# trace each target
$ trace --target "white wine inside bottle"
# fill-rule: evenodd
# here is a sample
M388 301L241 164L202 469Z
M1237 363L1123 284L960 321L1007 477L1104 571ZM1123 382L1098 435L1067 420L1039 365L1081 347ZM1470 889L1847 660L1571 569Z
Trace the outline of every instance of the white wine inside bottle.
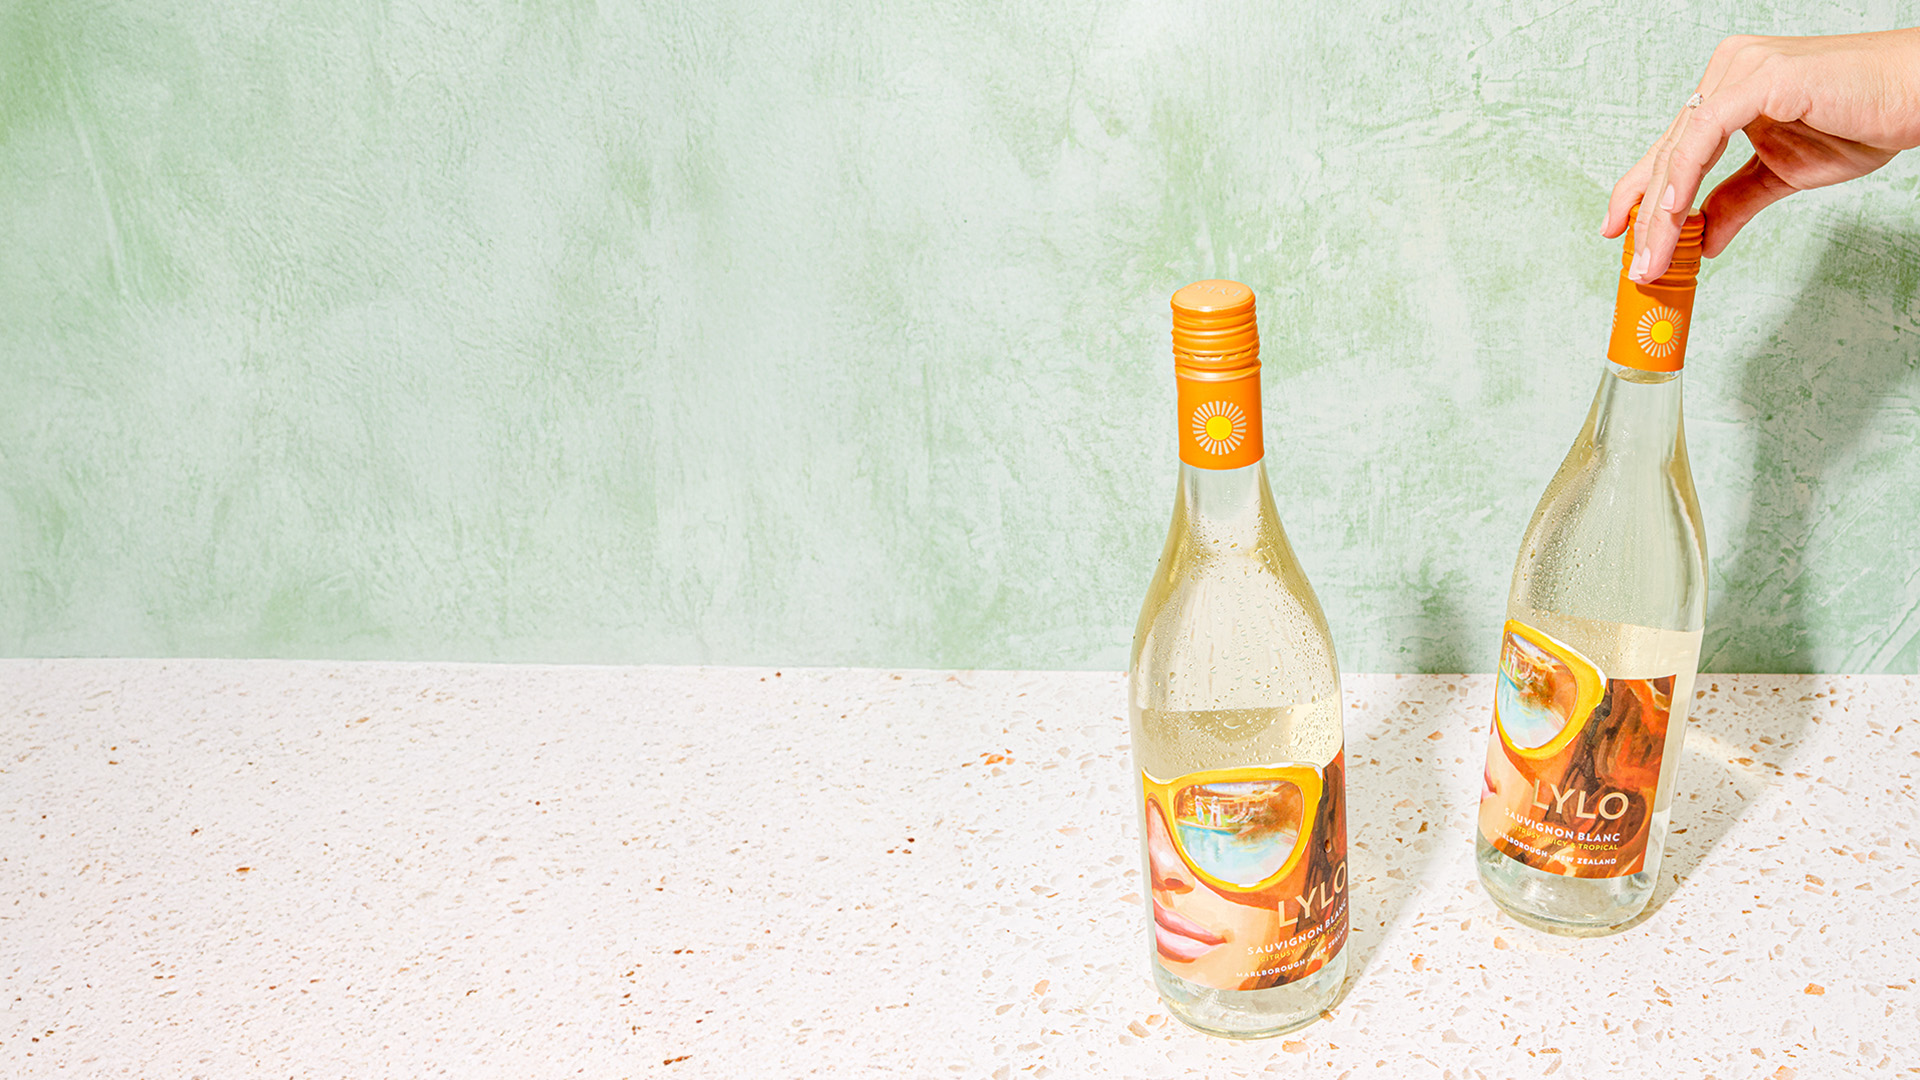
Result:
M1204 1032L1239 1038L1274 1036L1312 1021L1332 1002L1344 977L1347 906L1345 794L1338 670L1324 618L1282 530L1262 463L1257 341L1251 289L1233 282L1200 282L1174 295L1181 465L1172 526L1140 616L1130 667L1129 701L1148 892L1148 951L1155 985L1175 1016Z
M1647 287L1622 277L1610 358L1584 428L1535 510L1515 566L1500 657L1476 840L1478 876L1496 903L1524 923L1576 935L1611 932L1636 919L1651 899L1668 832L1674 783L1698 661L1705 611L1705 543L1681 423L1681 369L1703 224L1692 215L1668 275Z

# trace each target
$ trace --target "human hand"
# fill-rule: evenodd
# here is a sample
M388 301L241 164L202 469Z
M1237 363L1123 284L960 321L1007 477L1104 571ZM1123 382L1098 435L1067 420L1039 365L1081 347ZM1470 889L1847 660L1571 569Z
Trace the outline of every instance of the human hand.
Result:
M1656 212L1643 205L1635 226L1634 259L1627 276L1642 283L1656 280L1669 266L1679 232L1706 174L1721 157L1733 132L1744 131L1755 152L1750 160L1712 190L1702 208L1706 221L1703 255L1716 257L1759 211L1792 193L1838 183L1875 171L1902 150L1920 146L1920 28L1826 37L1731 37L1717 47L1700 82L1694 104L1684 107L1665 133L1613 188L1601 234L1611 239L1625 231L1629 210L1649 192L1659 192Z

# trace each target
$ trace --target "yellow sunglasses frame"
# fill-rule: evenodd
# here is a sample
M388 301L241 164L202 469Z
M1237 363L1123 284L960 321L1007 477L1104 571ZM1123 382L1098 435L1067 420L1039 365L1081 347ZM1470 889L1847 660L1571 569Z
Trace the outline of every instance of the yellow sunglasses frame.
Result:
M1267 892L1293 872L1306 853L1313 839L1323 790L1322 770L1304 765L1280 765L1253 769L1233 768L1211 770L1185 775L1172 781L1161 781L1142 771L1142 786L1147 801L1161 806L1170 839L1185 865L1204 882L1217 891L1247 895ZM1186 788L1218 783L1249 783L1276 780L1289 782L1302 794L1304 804L1300 830L1291 853L1280 869L1255 885L1245 885L1218 878L1197 864L1180 841L1173 801L1176 793Z
M1607 681L1603 673L1572 647L1530 626L1509 619L1504 626L1505 632L1524 639L1566 663L1576 679L1576 699L1572 710L1577 722L1570 718L1556 737L1540 747L1528 748L1515 744L1499 715L1497 687L1494 710L1494 719L1506 749L1534 761L1544 761L1557 755L1583 731L1595 708L1605 694ZM1503 671L1496 677L1507 678Z

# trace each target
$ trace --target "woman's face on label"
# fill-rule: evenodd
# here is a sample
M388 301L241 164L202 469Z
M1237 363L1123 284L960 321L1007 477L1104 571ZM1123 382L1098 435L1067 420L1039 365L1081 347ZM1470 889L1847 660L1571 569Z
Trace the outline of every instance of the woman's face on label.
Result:
M1273 939L1282 920L1276 910L1236 901L1212 889L1188 868L1177 850L1158 803L1148 801L1146 826L1157 953L1169 971L1186 979L1219 988L1237 988L1250 972L1261 969L1263 958L1246 951Z

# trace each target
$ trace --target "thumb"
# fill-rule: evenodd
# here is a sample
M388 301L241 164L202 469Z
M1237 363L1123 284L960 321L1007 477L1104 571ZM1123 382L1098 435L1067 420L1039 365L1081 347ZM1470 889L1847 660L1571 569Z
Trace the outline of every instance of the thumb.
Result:
M1780 177L1756 155L1714 188L1701 208L1706 220L1703 254L1711 259L1724 251L1736 234L1762 210L1797 190Z

